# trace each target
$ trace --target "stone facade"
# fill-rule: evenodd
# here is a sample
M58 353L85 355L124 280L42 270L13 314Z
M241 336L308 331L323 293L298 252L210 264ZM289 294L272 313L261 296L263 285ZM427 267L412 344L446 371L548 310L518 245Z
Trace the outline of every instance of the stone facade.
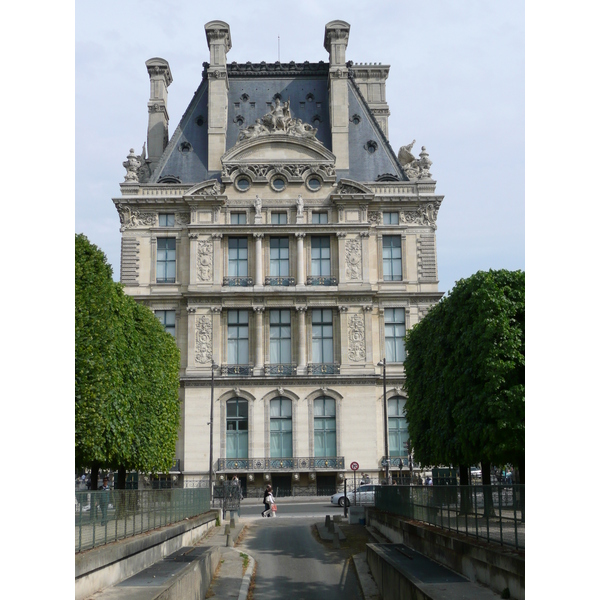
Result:
M228 24L216 20L205 26L210 55L200 86L173 135L169 139L166 90L172 79L168 62L157 57L146 62L152 86L149 107L148 152L128 153L120 197L113 200L120 216L122 237L121 279L127 293L154 310L173 334L181 351L181 430L177 448L180 482L190 487L208 479L211 366L215 364L213 465L216 481L237 474L248 489L273 481L281 490L303 485L326 491L351 476L350 463L355 462L374 479L383 477L386 429L389 436L392 477L408 469L408 457L403 446L405 422L393 411L404 402L403 334L439 300L435 237L437 214L442 201L428 168L432 165L424 148L418 160L411 153L412 144L395 153L387 138L388 109L384 90L390 66L354 65L345 58L351 25L338 20L326 25L324 44L330 63L226 64L232 38ZM388 420L386 428L381 361L385 356Z

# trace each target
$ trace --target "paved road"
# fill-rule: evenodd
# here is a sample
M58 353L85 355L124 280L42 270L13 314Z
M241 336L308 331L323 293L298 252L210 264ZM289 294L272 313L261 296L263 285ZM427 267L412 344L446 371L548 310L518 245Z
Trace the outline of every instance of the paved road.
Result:
M338 506L332 505L328 500L310 501L295 501L277 502L278 507L277 518L304 518L313 517L317 520L324 519L326 514L333 515L343 515L343 508ZM251 519L253 518L262 519L261 513L265 505L253 499L246 499L241 502L240 511L240 516L246 519Z
M249 527L242 543L237 548L242 551L247 551L257 562L257 568L253 600L361 600L362 596L355 572L349 560L344 558L340 552L322 544L316 539L311 531L311 527L315 522L314 518L294 519L279 516L275 519L265 519L252 523Z

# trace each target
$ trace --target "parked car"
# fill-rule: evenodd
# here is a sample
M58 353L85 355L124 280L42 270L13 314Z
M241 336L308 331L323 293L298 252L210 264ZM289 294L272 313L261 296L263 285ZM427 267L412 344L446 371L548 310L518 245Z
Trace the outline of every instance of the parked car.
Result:
M335 494L331 497L331 503L335 505L344 506L344 505L348 506L356 504L361 505L374 505L375 501L375 488L380 486L377 484L364 484L366 485L359 486L356 491L348 492L347 497L343 492Z

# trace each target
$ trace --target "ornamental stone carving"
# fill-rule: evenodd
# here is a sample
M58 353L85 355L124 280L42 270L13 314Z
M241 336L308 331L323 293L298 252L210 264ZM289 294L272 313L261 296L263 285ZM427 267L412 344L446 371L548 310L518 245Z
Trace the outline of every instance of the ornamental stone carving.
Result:
M376 225L380 224L382 221L382 217L380 212L378 211L369 211L368 214L368 220L371 224Z
M346 278L349 280L361 280L362 249L360 238L354 238L346 242Z
M435 230L437 217L441 201L435 201L426 205L417 207L417 209L413 211L401 211L399 214L399 221L403 223L422 225L427 225L432 226Z
M182 226L185 225L189 225L190 223L190 215L187 213L176 213L175 216L175 221L176 225Z
M419 179L431 180L431 175L429 171L432 163L426 150L425 146L422 146L422 150L417 160L412 153L412 148L415 143L414 139L410 144L401 147L398 154L398 159L408 178L412 180Z
M116 206L122 227L121 229L125 230L138 227L148 227L155 226L157 222L157 215L153 212L145 212L137 210L133 211L127 206L122 204L117 204Z
M138 156L135 155L133 147L131 148L127 160L123 162L123 166L127 172L125 176L125 183L139 183L138 174L138 170L142 164Z
M198 241L197 266L197 276L200 281L212 281L213 277L213 243L211 239Z
M196 317L195 362L201 364L212 363L212 318L209 316Z
M360 314L356 314L349 318L348 336L349 334L349 346L348 355L350 360L354 362L360 362L366 360L365 324L363 315Z

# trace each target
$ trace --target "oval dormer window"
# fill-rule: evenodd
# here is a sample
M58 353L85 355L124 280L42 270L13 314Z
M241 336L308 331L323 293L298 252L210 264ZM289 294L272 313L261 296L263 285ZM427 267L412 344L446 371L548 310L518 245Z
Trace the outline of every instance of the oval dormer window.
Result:
M271 185L274 190L279 192L284 190L286 186L286 182L283 178L278 176L271 180Z
M238 190L243 192L247 191L250 187L251 183L249 179L245 177L240 177L236 179L235 184Z

